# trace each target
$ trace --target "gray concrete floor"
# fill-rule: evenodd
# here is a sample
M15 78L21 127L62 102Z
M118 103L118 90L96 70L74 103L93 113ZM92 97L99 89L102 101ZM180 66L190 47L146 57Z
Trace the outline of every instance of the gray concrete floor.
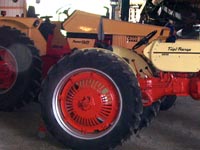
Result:
M176 105L172 107L169 111L161 112L148 128L143 129L138 135L134 135L127 141L121 146L118 146L115 150L200 150L200 102L194 101L190 98L186 98L178 98ZM34 103L35 104L30 104L23 108L17 111L13 112L0 112L0 150L67 150L63 146L58 143L52 136L48 134L45 138L40 139L38 136L38 126L41 119L40 116L40 110L39 105Z

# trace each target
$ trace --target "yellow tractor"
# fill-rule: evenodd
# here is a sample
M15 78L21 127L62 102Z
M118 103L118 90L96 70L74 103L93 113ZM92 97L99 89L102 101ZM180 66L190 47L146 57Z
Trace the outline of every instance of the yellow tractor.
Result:
M102 16L88 13L77 10L63 22L51 22L49 16L46 16L44 21L38 18L18 17L8 17L4 16L0 18L0 110L7 110L18 106L28 99L36 97L40 86L42 71L44 78L39 96L39 101L41 104L42 115L47 129L53 136L69 148L75 149L100 150L113 148L120 144L128 138L133 133L148 125L152 119L156 116L160 108L163 110L169 109L173 104L177 96L191 96L195 99L200 99L200 49L200 42L196 40L179 40L171 42L165 42L169 35L169 28L111 20ZM60 29L65 29L68 33L64 36L60 33ZM41 59L43 63L43 67L41 67Z
M39 90L42 76L45 77L50 67L65 55L70 54L75 49L98 46L96 47L108 46L112 44L124 47L129 48L141 38L150 31L157 29L160 31L156 34L155 38L161 37L165 38L169 31L163 27L143 25L117 21L106 19L102 19L100 16L80 11L75 11L66 21L62 22L57 21L51 22L50 20L51 16L47 16L39 18L35 12L34 7L30 6L26 12L26 0L20 1L11 0L0 3L2 17L0 17L0 44L1 48L0 55L1 66L0 68L1 72L0 79L0 110L11 110L24 104L24 102L29 102L37 97ZM62 29L67 31L67 35L63 36L60 31ZM161 36L159 34L165 30L167 31ZM103 36L105 39L99 39L99 36ZM145 30L141 30L140 27L145 28ZM108 28L103 29L102 25ZM81 23L80 28L78 23ZM18 11L14 10L18 8ZM114 24L115 28L112 28ZM122 27L123 31L120 31Z

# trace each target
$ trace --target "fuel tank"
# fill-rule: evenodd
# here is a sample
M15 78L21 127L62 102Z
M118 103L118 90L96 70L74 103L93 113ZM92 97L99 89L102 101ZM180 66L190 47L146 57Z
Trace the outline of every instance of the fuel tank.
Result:
M158 70L169 72L196 72L200 71L200 41L198 40L186 40L180 39L182 40L176 40L176 42L174 43L168 43L157 40L148 45L144 50L144 54L153 64Z

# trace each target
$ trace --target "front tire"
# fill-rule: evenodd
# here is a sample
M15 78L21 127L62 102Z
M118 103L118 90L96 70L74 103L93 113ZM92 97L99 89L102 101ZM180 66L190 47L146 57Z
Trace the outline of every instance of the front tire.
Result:
M158 114L160 110L160 107L161 103L159 99L158 101L153 103L151 106L147 106L143 108L143 112L141 116L141 120L138 130L140 130L145 127L148 127L152 121Z
M132 129L137 129L140 121L140 114L142 110L142 105L139 87L136 78L124 60L116 56L111 52L93 49L94 50L76 51L71 55L65 57L52 68L44 82L42 87L42 91L39 98L42 106L42 115L47 128L55 137L57 139L67 146L73 149L90 150L96 149L100 150L112 148L126 140L131 134Z
M165 111L168 110L175 104L177 97L176 95L167 95L169 96L164 96L161 100L161 104L160 109L161 111Z

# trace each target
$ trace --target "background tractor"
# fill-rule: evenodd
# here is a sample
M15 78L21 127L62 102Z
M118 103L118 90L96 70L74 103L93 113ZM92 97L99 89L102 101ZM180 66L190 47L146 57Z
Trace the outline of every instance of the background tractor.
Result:
M169 109L173 104L177 96L191 96L195 99L200 99L200 52L198 48L200 44L198 40L179 40L171 42L165 42L169 35L169 29L167 28L152 25L136 24L108 19L102 16L79 11L76 11L63 22L54 22L50 21L50 16L39 18L32 13L31 17L22 15L22 17L8 17L4 15L0 19L0 110L11 110L37 97L40 91L39 98L43 119L48 130L53 136L67 146L73 149L106 149L113 148L127 139L133 133L148 125L152 119L156 116L160 108L163 110ZM60 29L63 29L67 31L66 37L61 34ZM43 76L44 80L41 86L40 84Z

